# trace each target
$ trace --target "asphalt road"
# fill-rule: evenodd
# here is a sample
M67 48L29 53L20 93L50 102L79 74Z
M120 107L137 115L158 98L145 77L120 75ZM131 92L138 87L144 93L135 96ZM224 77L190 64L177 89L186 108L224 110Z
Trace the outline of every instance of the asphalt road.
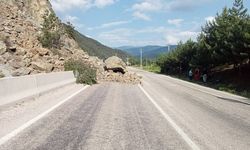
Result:
M67 149L106 150L118 150L122 149L131 150L145 150L150 149L154 150L183 149L206 149L245 150L250 149L250 101L244 98L201 87L165 76L132 69L134 71L143 76L142 86L113 83L107 83L95 85L90 87L62 105L55 110L0 146L1 150L58 150Z

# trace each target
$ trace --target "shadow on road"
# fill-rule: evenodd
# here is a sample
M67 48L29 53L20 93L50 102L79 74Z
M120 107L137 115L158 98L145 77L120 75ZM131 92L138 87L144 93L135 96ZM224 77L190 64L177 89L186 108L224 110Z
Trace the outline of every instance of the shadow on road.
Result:
M238 103L246 105L250 105L250 103L240 101L228 98L225 98L217 96L216 97L222 100L229 101L229 102Z

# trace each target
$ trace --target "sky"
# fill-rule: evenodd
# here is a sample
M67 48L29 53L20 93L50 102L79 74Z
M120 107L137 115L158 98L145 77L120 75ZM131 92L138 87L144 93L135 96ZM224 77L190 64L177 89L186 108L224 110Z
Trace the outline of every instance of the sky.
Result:
M157 45L165 46L170 44L172 45L176 44L180 41L185 41L191 38L191 39L196 40L197 35L201 32L201 27L208 21L213 20L217 13L222 11L222 9L226 6L231 8L234 0L50 0L51 3L56 13L63 22L71 22L77 30L86 36L97 40L103 44L111 47L128 46L134 46ZM250 10L250 0L244 0L244 6Z

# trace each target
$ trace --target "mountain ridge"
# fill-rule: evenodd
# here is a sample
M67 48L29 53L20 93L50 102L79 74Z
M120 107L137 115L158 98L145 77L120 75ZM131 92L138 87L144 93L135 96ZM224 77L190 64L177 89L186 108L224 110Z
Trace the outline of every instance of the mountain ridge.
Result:
M154 59L155 58L161 54L166 53L176 48L176 45L170 45L170 50L168 50L168 46L149 45L145 46L125 46L117 47L117 49L119 49L135 57L140 57L140 51L142 48L143 54L143 56L150 59Z
M129 54L121 50L113 48L111 48L92 38L88 37L81 33L76 30L74 30L74 38L80 47L80 48L84 50L91 56L96 56L101 59L107 59L107 58L115 55L119 57L124 60L126 60L127 57L130 57Z

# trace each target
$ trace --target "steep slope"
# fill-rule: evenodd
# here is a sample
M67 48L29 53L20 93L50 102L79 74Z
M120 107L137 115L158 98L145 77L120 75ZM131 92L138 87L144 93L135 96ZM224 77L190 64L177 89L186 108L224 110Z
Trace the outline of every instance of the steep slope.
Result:
M84 50L91 56L96 56L101 59L107 59L107 58L115 55L123 59L124 60L130 55L126 53L126 52L108 47L93 39L87 37L75 30L74 33L74 38L80 47Z
M137 84L140 78L136 75L128 72L124 73L118 73L106 70L105 68L105 63L97 57L91 56L88 55L85 50L86 48L90 53L92 49L99 50L93 54L97 55L98 54L104 58L114 54L121 55L125 53L113 50L92 39L87 38L78 33L78 37L72 35L72 34L56 16L48 0L1 0L0 11L0 77L13 76L20 76L41 73L45 73L63 71L65 62L77 62L73 68L78 64L83 64L78 67L82 68L86 65L88 69L89 67L97 71L91 75L95 77L95 73L97 82L109 81L130 83ZM80 77L84 78L89 75L81 76L81 74ZM109 51L103 54L99 52L104 52ZM75 34L78 31L74 31ZM81 44L81 47L77 44Z
M87 53L80 48L75 40L71 38L64 32L60 35L60 48L43 48L42 43L38 40L42 33L42 24L44 20L43 16L47 15L54 13L48 0L2 0L0 7L0 18L1 22L0 27L0 73L4 74L4 76L17 76L33 74L47 72L51 72L60 71L64 70L64 62L70 59L79 60L88 64L98 69L98 72L102 72L103 70L102 64L103 62L97 58L93 57L89 57ZM58 18L55 25L62 30L65 30L60 26L62 26Z

